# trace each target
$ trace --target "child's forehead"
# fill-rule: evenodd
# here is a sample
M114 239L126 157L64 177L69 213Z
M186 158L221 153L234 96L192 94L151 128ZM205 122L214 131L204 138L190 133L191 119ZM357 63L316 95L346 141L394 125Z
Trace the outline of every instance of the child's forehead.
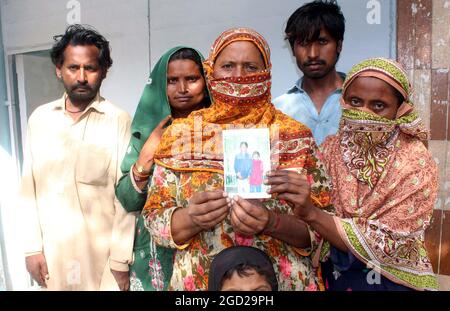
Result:
M256 269L250 267L245 270L245 274L240 273L236 270L232 273L230 279L225 279L223 283L222 288L228 288L239 289L245 287L248 291L250 286L253 289L260 288L265 286L271 289L271 285L269 281L265 275L259 273Z

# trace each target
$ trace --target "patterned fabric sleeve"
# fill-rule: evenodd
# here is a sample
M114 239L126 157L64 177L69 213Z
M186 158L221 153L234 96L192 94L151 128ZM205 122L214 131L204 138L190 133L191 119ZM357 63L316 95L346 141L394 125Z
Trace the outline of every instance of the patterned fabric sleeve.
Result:
M143 212L143 216L145 220L145 226L148 229L156 244L164 247L180 249L186 248L189 244L181 245L177 245L172 238L171 229L171 220L173 213L178 207L176 198L177 194L178 177L171 171L161 166L156 165L154 171Z
M338 136L328 136L324 141L318 148L318 154L320 155L322 162L324 165L326 172L330 172L330 162L334 160L333 159L330 155L334 152L336 152L332 149L335 148L336 143L337 139ZM330 179L331 181L331 176Z
M310 146L311 152L307 158L305 165L305 169L307 170L308 180L311 186L311 198L313 203L318 207L325 210L329 213L334 214L334 208L331 202L330 189L331 191L331 181L329 176L326 171L322 154L319 150L313 139Z
M307 172L308 181L311 186L311 200L315 206L334 216L335 211L331 201L331 184L330 179L325 169L322 154L319 150L314 140L311 140L310 149L311 151L305 163L305 168ZM323 261L327 259L330 247L328 242L323 240L320 234L308 226L311 239L311 244L310 255L314 266L316 267L319 265L319 261Z

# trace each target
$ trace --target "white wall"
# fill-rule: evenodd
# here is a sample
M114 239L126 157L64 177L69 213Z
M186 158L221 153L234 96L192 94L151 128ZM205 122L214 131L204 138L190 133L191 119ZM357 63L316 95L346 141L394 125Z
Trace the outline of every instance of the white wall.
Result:
M126 1L114 0L77 0L81 4L80 11L81 23L92 25L110 41L112 49L113 66L102 86L102 95L129 112L133 114L148 76L149 68L149 43L148 0L130 0ZM53 43L53 36L63 33L67 25L67 16L72 10L65 7L70 0L1 0L2 22L4 33L4 45L6 54L12 54L49 49Z
M299 6L310 1L288 0L189 0L150 0L151 23L151 53L152 65L168 49L179 44L191 46L199 49L206 57L210 47L215 39L222 31L231 27L244 26L253 28L262 34L268 41L272 52L273 74L273 85L272 92L274 96L278 96L293 85L299 76L295 61L292 55L288 42L284 41L284 29L288 18ZM395 0L387 0L371 1L381 3L381 24L368 25L366 17L371 10L367 8L368 0L340 0L339 3L347 20L343 51L337 69L346 72L355 63L365 58L373 56L395 57Z

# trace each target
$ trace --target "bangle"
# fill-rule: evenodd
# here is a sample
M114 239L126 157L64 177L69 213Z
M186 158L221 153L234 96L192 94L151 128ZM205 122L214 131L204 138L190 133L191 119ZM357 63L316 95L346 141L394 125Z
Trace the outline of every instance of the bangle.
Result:
M132 170L133 175L133 179L137 182L141 182L149 180L150 174L142 174L136 171L134 164Z
M145 170L144 166L139 164L137 161L134 163L134 167L137 172L141 175L149 175L151 171L151 166L149 170ZM153 162L152 160L151 162Z
M139 183L148 181L149 177L149 176L144 177L133 175L133 177L136 183Z

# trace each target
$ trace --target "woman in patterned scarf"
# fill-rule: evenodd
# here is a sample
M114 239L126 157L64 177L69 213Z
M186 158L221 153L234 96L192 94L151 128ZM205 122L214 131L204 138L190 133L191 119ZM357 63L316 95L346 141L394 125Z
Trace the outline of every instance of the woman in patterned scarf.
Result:
M257 247L267 253L272 259L277 273L280 290L318 290L320 283L320 278L312 263L311 257L320 252L321 238L295 217L290 206L286 201L292 192L303 191L294 184L296 175L307 174L312 182L311 197L318 208L330 208L329 186L322 165L315 155L317 149L309 129L275 109L271 102L270 90L271 82L270 48L264 38L255 31L245 28L236 28L223 32L212 46L210 57L203 63L213 103L210 108L194 112L187 119L177 120L166 130L155 156L156 165L144 211L147 227L157 244L176 249L170 290L207 290L209 267L214 256L224 249L236 245ZM223 171L222 130L230 128L256 128L270 128L271 150L271 159L277 180L273 180L272 198L267 200L247 200L240 198L229 198L223 190Z
M325 214L310 205L307 200L296 206L295 213L331 243L330 259L324 264L324 278L330 290L434 290L439 287L424 245L424 232L430 222L438 186L436 165L421 140L427 140L427 133L411 101L411 86L405 73L399 64L387 59L373 58L364 61L353 67L344 82L342 99L343 115L338 134L326 140L323 146L324 161L332 181L332 201L337 213L334 217Z

